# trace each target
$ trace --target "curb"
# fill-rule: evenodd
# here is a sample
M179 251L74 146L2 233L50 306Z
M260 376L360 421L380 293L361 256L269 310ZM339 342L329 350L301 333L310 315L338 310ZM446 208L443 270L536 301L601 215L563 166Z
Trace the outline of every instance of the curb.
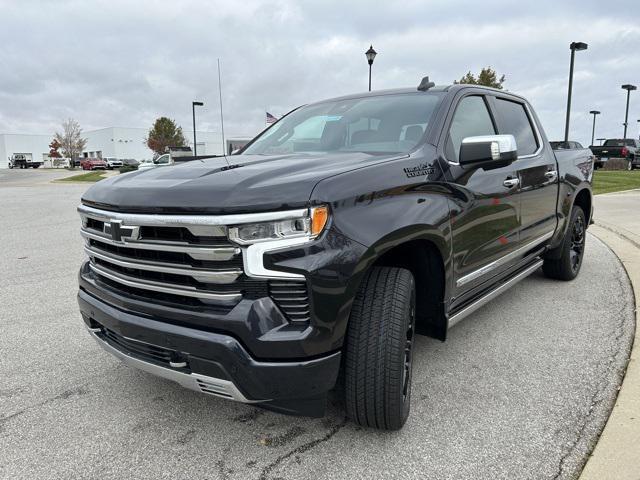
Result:
M602 193L601 194L597 194L597 196L605 196L621 194L640 191L640 188L634 188L632 189L622 190L618 191Z
M636 327L630 356L616 402L598 441L580 476L580 480L640 480L640 336L638 308L640 304L640 249L636 243L612 230L595 223L588 230L606 244L620 260L624 267L631 283L635 299Z

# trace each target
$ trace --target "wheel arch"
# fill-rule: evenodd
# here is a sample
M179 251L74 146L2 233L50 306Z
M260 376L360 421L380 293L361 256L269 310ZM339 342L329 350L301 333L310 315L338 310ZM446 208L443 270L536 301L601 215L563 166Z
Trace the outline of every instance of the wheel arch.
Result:
M382 266L405 268L413 274L416 287L416 325L418 333L442 340L446 340L447 320L445 314L445 307L450 287L450 275L447 270L450 263L450 248L446 239L434 232L417 235L415 226L405 228L387 235L371 246L363 256L357 269L363 273L358 276L354 291L358 290L363 280L372 268Z
M590 223L592 215L592 195L590 190L585 187L576 192L574 200L572 207L576 205L581 207L585 215L587 221L587 225Z

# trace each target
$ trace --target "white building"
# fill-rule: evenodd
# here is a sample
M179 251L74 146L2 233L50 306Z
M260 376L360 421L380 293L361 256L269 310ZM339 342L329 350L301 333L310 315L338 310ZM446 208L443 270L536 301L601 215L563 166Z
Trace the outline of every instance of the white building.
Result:
M134 159L138 161L153 158L153 152L145 145L145 139L148 133L148 129L140 128L109 127L101 129L83 132L83 137L87 139L87 144L83 153L83 157L113 157L121 159ZM0 168L7 168L9 158L16 154L22 154L36 161L49 161L49 145L53 139L53 135L9 134L0 134ZM217 132L205 132L197 131L197 155L218 155L223 153L221 135ZM192 146L193 131L184 130L183 132L188 144Z

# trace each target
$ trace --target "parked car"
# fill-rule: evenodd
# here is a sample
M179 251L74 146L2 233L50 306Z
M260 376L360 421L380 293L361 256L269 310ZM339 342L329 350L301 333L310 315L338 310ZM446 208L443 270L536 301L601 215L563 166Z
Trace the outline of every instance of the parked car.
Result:
M602 146L589 146L596 158L596 168L602 168L610 158L622 158L628 160L628 171L640 166L640 141L633 139L607 139Z
M103 159L97 158L84 158L80 160L80 165L83 170L107 169L107 163Z
M97 344L127 364L175 381L193 390L282 412L313 416L324 415L327 392L343 377L347 415L360 425L382 429L401 429L409 414L414 349L418 332L445 341L448 329L539 268L547 277L567 281L578 276L585 253L586 230L592 217L592 155L588 149L553 150L532 107L524 98L506 91L471 85L434 86L426 77L417 88L357 94L311 104L291 112L263 132L238 155L190 162L171 168L105 179L85 192L79 207L88 258L79 272L79 307L85 324Z
M104 160L106 164L108 169L112 169L117 168L123 166L123 162L120 160L114 157L104 157L103 160Z
M140 162L134 159L122 159L123 165L134 166L138 166Z

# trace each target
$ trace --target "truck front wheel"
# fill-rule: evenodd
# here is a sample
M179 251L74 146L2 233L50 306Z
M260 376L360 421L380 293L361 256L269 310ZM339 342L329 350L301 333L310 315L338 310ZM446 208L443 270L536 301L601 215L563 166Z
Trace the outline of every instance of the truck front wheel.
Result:
M348 416L359 425L387 430L399 430L409 416L412 372L412 359L415 329L415 283L412 273L406 269L391 267L374 267L365 277L355 298L348 326L345 354L345 382L346 408Z
M571 213L570 222L563 241L559 247L561 255L557 258L548 258L544 260L543 271L547 277L566 281L574 279L579 273L584 255L587 223L585 215L581 207L574 205Z

